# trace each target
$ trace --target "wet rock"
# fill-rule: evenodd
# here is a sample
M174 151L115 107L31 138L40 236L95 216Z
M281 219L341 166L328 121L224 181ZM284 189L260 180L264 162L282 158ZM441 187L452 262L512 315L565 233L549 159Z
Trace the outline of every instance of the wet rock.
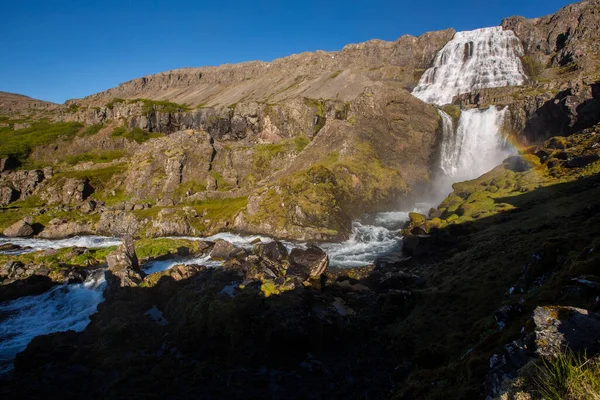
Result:
M587 310L573 307L548 306L546 307L536 307L533 318L536 326L535 331L536 337L537 353L543 356L553 356L567 348L575 352L586 350L592 353L596 351L600 348L600 343L597 341L600 336L600 315Z
M9 251L18 250L22 248L21 246L11 243L7 243L0 245L0 251Z
M528 163L519 156L512 156L507 158L504 162L506 164L506 168L512 171L517 172L524 172L530 169L531 167Z
M238 258L246 255L245 250L236 248L233 244L224 240L218 239L220 240L215 241L213 248L211 252L211 257L214 259L218 259L225 260L233 258Z
M595 162L600 159L600 156L597 154L592 154L588 155L578 157L575 157L568 159L565 165L566 167L571 168L582 168L590 164Z
M277 241L273 241L265 244L260 242L253 245L252 248L252 254L263 258L268 260L272 262L280 262L287 259L289 255L287 249L281 242Z
M8 237L26 237L30 236L34 234L34 230L32 226L26 220L22 220L15 223L4 230L3 234Z
M311 246L304 250L296 248L292 250L289 257L290 265L287 271L287 276L296 276L304 280L311 278L319 278L325 271L329 264L328 256L323 250L315 246Z

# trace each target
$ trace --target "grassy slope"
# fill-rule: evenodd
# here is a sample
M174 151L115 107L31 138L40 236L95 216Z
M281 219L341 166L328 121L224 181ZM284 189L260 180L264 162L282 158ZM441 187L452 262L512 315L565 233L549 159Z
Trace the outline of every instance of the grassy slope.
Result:
M486 206L476 207L477 213L465 213L456 219L437 221L432 239L436 244L426 248L429 252L415 260L413 266L421 274L427 277L428 287L417 293L417 306L407 319L390 328L398 345L417 365L418 371L409 377L408 384L398 394L398 398L469 398L481 395L482 385L491 355L500 352L503 345L518 338L523 327L528 331L532 330L531 315L535 306L553 304L577 306L592 309L597 308L592 297L580 297L564 289L573 277L598 273L600 234L600 161L583 168L566 169L563 164L547 169L550 159L527 172L513 172L505 165L474 181L455 185L454 197L479 198ZM522 311L513 316L504 329L499 329L493 316L495 311L503 305L520 305ZM592 152L592 142L600 139L593 135L570 138L575 145L565 150L571 153ZM510 176L514 184L511 190L491 193L487 190L498 176ZM508 292L521 279L529 286L527 293L508 296ZM456 214L445 211L446 218Z

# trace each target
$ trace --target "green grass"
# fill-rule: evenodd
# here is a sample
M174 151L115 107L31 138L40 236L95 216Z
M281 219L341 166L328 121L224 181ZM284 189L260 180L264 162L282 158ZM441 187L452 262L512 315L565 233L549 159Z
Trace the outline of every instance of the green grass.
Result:
M125 155L124 151L120 150L113 150L97 153L91 152L68 157L65 160L66 163L70 165L75 165L79 163L86 162L102 163L109 162L121 158Z
M143 104L143 108L142 112L147 114L153 111L157 111L167 113L172 113L189 111L191 110L189 106L185 104L180 104L172 102L166 101L145 99L143 98L139 98L128 101L131 104L142 102Z
M155 132L148 132L137 127L128 130L126 127L121 126L113 129L112 135L114 137L123 137L130 141L134 141L140 144L150 139L164 136L163 134Z
M183 248L187 248L192 255L199 254L204 249L204 245L200 241L184 239L179 239L159 238L157 239L143 239L135 241L136 255L142 260L151 259L171 255L175 255L178 253L178 249Z
M267 172L270 168L272 160L281 154L294 152L299 153L303 151L306 146L310 143L309 139L306 136L302 135L279 143L269 144L262 144L254 146L254 150L252 163L253 171L259 175Z
M65 248L57 250L55 254L47 255L45 251L40 251L19 255L0 255L0 263L4 263L8 261L20 261L26 264L41 264L54 269L59 269L66 266L73 267L87 267L97 265L105 262L108 254L117 248L113 245L112 247L95 249L88 249L84 254L73 255L73 248Z
M95 190L97 192L109 188L108 184L115 175L126 170L126 164L117 164L102 168L79 171L66 171L55 174L51 179L54 182L60 182L66 179L72 178L73 179L88 179L91 185Z
M95 135L96 134L102 129L104 125L100 123L97 124L89 125L77 135L83 137Z
M538 368L538 373L533 380L537 390L541 394L544 399L553 400L577 400L600 399L600 359L596 358L589 359L583 354L576 354L569 351L559 354L555 357L543 359L541 364Z
M9 128L0 128L0 158L10 157L16 159L19 163L23 163L35 147L52 143L60 139L72 139L79 131L83 125L75 122L66 122L52 123L44 121L34 123L31 127L14 131Z
M217 187L217 190L222 191L228 191L232 189L232 187L217 171L213 170L211 172L211 176L215 179Z

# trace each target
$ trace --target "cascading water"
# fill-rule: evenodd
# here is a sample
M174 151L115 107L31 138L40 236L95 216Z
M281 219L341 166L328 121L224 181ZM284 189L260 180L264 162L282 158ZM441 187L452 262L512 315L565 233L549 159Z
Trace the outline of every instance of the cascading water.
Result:
M442 110L438 110L443 121L443 137L440 154L440 171L434 182L434 188L436 192L433 197L433 201L441 201L446 195L452 191L452 184L456 182L475 179L501 163L510 153L500 132L505 117L506 109L499 109L494 106L485 109L471 109L462 111L457 127L455 130L452 118Z
M492 27L458 33L437 53L432 67L424 73L412 94L425 102L441 106L450 103L456 95L470 92L477 89L521 85L526 79L520 59L524 53L521 43L514 33L501 27ZM456 125L450 116L442 110L437 110L442 118L443 136L440 152L440 170L435 179L429 201L436 204L452 191L452 183L473 179L492 169L510 154L500 133L506 110L491 106L486 109L463 109Z
M425 102L440 105L451 103L454 96L463 93L467 93L477 89L521 85L526 80L520 58L524 53L521 43L512 30L505 30L501 27L490 27L471 31L457 32L452 40L447 43L437 54L432 67L423 74L418 85L413 91L413 95Z
M55 287L44 294L24 297L0 304L0 364L0 376L13 368L13 360L17 353L23 351L29 343L35 336L70 330L81 331L89 324L91 315L96 312L97 306L103 299L103 293L105 282L103 269L91 274L82 284L67 284Z

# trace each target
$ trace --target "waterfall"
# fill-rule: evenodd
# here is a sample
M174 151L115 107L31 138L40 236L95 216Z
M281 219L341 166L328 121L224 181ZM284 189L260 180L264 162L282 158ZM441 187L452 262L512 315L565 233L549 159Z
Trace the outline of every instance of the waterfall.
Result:
M434 186L437 193L435 197L439 200L452 191L452 183L476 178L492 169L503 161L510 153L500 132L507 108L499 109L493 105L486 109L471 109L462 111L456 130L454 128L452 118L442 110L438 110L443 121L443 136L440 154L440 171L434 182Z
M81 331L89 324L91 315L96 312L97 306L103 299L103 290L105 285L104 270L94 271L82 284L66 284L54 287L47 292L40 295L21 297L16 300L0 303L0 376L12 370L14 357L25 348L35 336L70 330Z
M450 104L454 96L472 91L477 89L521 85L526 80L520 58L524 53L521 43L512 30L505 30L501 27L490 27L471 31L457 32L452 40L447 43L437 54L432 67L423 74L418 85L413 91L413 95L426 102L438 105Z

